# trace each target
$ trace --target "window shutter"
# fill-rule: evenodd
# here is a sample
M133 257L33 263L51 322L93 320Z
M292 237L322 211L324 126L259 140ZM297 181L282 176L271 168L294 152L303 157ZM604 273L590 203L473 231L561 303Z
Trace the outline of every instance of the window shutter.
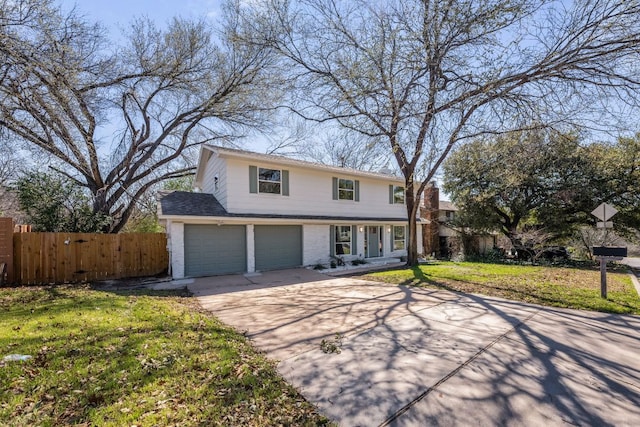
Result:
M289 196L289 171L287 170L282 170L282 188L281 192L283 196Z
M358 255L357 243L357 239L358 231L357 225L353 224L355 225L352 225L352 243L351 254L354 255Z
M393 204L394 202L394 187L393 185L389 185L389 204Z
M335 256L335 226L331 225L333 226L330 226L330 254L331 256Z
M359 188L359 180L355 180L354 183L354 199L357 203L360 199Z
M338 178L334 177L332 179L332 184L333 200L338 200Z
M250 193L257 193L257 180L258 182L257 173L257 167L255 166L249 166L249 189Z

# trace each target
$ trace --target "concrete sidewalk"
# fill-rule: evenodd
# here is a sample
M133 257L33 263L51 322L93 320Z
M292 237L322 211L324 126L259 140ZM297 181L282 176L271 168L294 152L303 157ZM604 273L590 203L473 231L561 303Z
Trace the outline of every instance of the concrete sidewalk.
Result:
M198 279L189 288L198 296L201 303L223 321L244 332L271 357L278 359L280 372L325 414L343 426L395 425L399 426L452 425L637 425L640 418L640 317L545 308L498 299L375 283L351 278L329 278L310 271L291 270L252 280L262 282L220 286L216 278ZM343 337L335 342L341 353L324 353L319 346L322 340L334 342L337 333ZM220 292L225 286L232 291ZM271 279L277 286L268 286Z

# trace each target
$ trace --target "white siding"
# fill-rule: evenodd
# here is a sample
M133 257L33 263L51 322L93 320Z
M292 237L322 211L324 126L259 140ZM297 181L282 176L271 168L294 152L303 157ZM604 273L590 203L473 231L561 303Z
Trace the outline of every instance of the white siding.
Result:
M223 207L227 206L228 183L227 176L227 164L225 160L218 157L214 153L208 161L205 171L202 186L202 192L213 194ZM215 179L216 175L218 178L218 184L216 190Z
M391 235L393 231L392 226L384 224L383 229L383 248L384 256L388 257L399 256L399 251L392 251L393 247L389 245L391 245Z
M357 244L355 253L352 255L356 255L352 258L364 258L364 254L366 253L365 242L365 226L361 224L357 224L355 230L352 230L352 233L355 233L356 239Z
M226 181L229 186L226 201L226 208L231 213L309 215L379 217L388 217L401 218L406 217L406 208L404 204L389 204L389 184L401 185L392 179L386 181L346 174L338 175L328 172L257 162L252 162L236 159L228 159ZM249 192L249 165L289 170L289 196ZM358 180L360 189L360 201L332 200L332 180L333 176Z
M185 271L184 256L184 223L170 222L167 228L169 232L169 246L171 266L172 273L172 277L176 279L184 278Z
M329 258L330 248L330 225L316 225L310 224L303 226L303 265L308 266L312 266L318 264L328 264L330 257Z

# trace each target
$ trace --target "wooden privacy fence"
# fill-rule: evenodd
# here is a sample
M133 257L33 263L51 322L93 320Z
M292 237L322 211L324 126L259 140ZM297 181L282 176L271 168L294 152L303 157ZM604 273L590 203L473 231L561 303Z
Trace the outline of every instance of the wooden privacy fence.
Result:
M168 262L167 242L166 235L162 233L135 233L113 234L73 233L46 233L32 232L13 234L14 272L13 282L20 284L43 284L115 279L157 275L167 270Z

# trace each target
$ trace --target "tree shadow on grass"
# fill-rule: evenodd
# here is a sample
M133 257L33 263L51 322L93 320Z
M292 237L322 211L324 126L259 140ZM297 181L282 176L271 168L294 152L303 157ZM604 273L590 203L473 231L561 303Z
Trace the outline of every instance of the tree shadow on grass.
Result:
M623 300L615 297L615 292L611 292L605 304L600 304L599 290L588 291L592 294L575 300L564 295L553 296L548 292L538 292L515 286L506 286L468 280L451 280L458 283L458 286L449 282L434 279L426 274L419 266L405 270L413 272L413 277L403 281L399 284L406 286L429 287L464 294L478 294L524 302L530 304L537 304L554 307L563 308L584 309L615 314L635 314L639 307L631 305Z
M0 392L0 400L9 402L8 396L18 397L18 406L6 406L8 412L0 411L0 424L11 420L18 425L67 425L83 423L100 425L109 422L122 425L135 424L145 416L158 416L158 422L146 421L158 425L175 424L168 417L188 409L202 426L222 424L225 416L248 415L252 400L268 419L292 417L294 424L300 424L308 415L320 419L310 406L294 407L302 401L298 394L276 375L273 363L253 351L243 336L210 317L193 311L191 306L182 307L141 301L140 296L175 296L174 292L139 290L94 293L66 292L61 286L42 289L29 307L15 307L10 313L22 319L22 328L7 337L13 350L32 353L33 358L25 363L5 365L0 371L0 382L8 387ZM283 404L276 403L275 396L281 396Z

